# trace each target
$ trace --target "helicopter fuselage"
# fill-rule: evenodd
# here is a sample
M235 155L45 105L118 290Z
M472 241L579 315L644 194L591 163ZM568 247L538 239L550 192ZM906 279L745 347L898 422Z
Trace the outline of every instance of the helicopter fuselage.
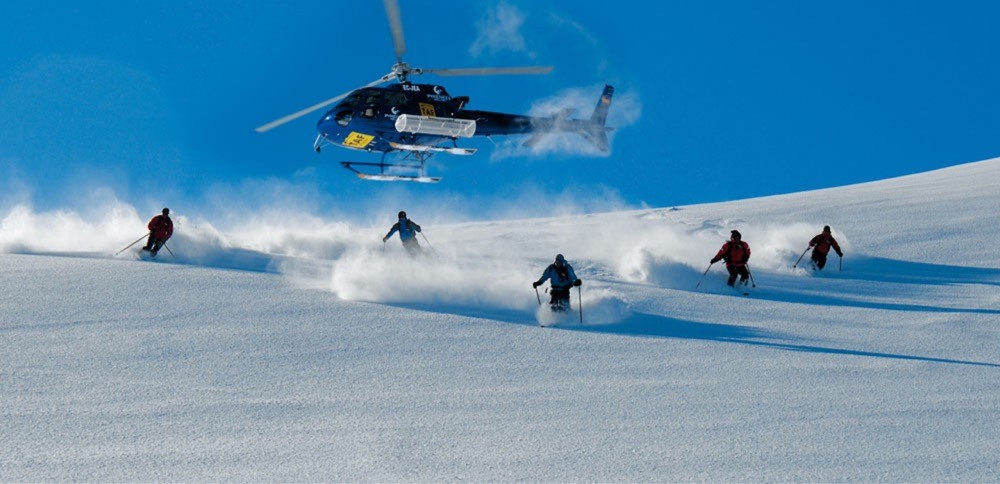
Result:
M367 87L354 91L325 113L317 123L317 129L324 144L372 152L387 152L397 150L393 145L417 146L433 146L449 141L454 142L458 137L527 134L537 131L573 131L585 128L590 125L587 121L524 116L485 111L465 110L464 106L468 103L469 97L452 97L441 85L402 83L379 87ZM464 126L471 129L464 130L461 135L450 133L399 130L401 115L406 117L402 120L436 120L443 123L451 123L458 129Z

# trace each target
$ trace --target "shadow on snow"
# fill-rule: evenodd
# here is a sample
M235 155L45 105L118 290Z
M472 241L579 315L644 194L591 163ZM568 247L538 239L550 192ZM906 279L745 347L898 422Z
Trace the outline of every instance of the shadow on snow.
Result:
M891 359L968 365L1000 368L1000 364L951 359L834 348L785 342L793 340L792 336L763 329L745 326L687 321L650 314L636 313L630 318L620 323L601 325L571 325L561 328L566 330L624 335L629 336L685 339L751 345L789 351Z
M974 284L1000 286L1000 269L933 264L860 255L848 260L847 270L841 272L837 271L835 256L831 258L824 272L828 277L842 279L856 279L877 282L935 285Z

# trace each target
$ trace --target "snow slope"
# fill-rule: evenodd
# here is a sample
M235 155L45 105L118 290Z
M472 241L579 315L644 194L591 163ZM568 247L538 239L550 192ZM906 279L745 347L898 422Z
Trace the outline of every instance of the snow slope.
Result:
M998 159L869 184L725 203L554 218L423 226L434 256L410 261L395 240L384 246L378 242L385 229L296 216L256 221L257 232L220 229L203 220L178 216L178 233L169 245L177 257L149 262L111 254L142 233L143 221L131 207L118 203L101 213L35 212L27 206L12 207L0 220L0 383L0 481L846 481L995 482L1000 478L1000 297ZM582 326L576 312L557 322L538 306L530 285L558 251L566 255L584 281ZM753 248L754 294L745 298L725 287L718 263L702 278L709 261L734 227ZM836 255L822 274L790 267L822 225L830 224L846 252L841 273ZM102 234L78 241L78 233Z

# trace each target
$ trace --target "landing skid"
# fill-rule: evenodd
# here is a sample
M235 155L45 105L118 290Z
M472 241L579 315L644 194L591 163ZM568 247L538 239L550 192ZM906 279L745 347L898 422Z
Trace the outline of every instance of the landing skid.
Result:
M408 151L399 163L387 163L385 160L387 153L383 153L382 161L378 163L364 162L353 162L345 161L341 162L343 167L355 173L359 178L376 181L406 181L422 183L435 183L440 181L442 177L431 177L426 174L426 161L432 156L434 152L422 151ZM367 167L378 168L377 173L372 170L360 170L356 167Z
M385 169L392 167L396 168L400 167L417 168L424 168L419 165L408 165L356 162L341 162L342 166L355 173L358 177L366 180L379 181L406 181L422 183L436 183L440 181L442 177L430 177L422 175L402 175L385 173ZM359 170L354 166L365 166L380 167L380 173L367 173Z
M381 161L377 163L365 162L341 161L342 166L356 174L359 178L376 181L407 181L423 183L435 183L440 181L442 177L434 177L428 176L426 166L427 160L437 153L444 153L456 155L473 155L477 150L473 148L446 147L389 142L393 150L382 152ZM317 152L324 146L330 143L321 134L313 145ZM386 156L396 152L406 153L396 162L386 162Z
M390 142L390 146L398 150L413 152L439 152L457 155L471 155L475 153L477 149L471 148L449 147L443 147L423 145L415 145Z

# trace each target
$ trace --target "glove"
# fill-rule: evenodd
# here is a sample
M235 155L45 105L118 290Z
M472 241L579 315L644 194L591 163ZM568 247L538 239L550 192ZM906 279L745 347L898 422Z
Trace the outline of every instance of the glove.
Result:
M533 288L537 288L541 283L536 281L532 283Z
M578 279L572 284L577 287L578 287L582 285L582 279Z
M719 261L721 259L717 258L712 258L714 259L711 259L710 263L713 264Z
M842 252L838 252L838 257L842 257L841 258L843 257L843 253Z
M384 244L387 240L387 237L383 237L382 240Z

